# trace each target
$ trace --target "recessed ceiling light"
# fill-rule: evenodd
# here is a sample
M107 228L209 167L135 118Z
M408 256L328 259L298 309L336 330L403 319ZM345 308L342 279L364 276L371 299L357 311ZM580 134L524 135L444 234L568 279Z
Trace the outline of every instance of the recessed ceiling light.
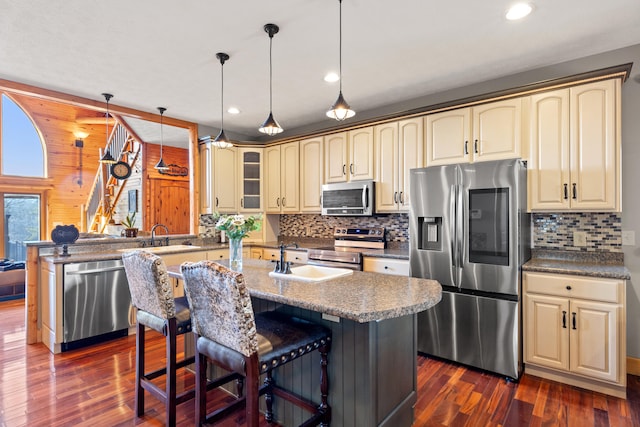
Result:
M339 75L334 72L329 72L331 73L326 74L324 78L325 81L331 83L339 81L340 78Z
M510 7L506 14L506 19L511 20L518 20L523 18L530 14L532 10L532 6L528 3L517 3Z
M230 114L239 114L240 112L240 110L236 107L231 107L226 111Z

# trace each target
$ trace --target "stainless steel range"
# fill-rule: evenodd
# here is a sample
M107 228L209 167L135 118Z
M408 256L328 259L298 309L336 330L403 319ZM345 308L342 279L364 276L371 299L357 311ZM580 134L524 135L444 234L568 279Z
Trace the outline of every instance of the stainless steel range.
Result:
M360 271L362 270L362 253L365 248L369 252L373 250L383 250L385 247L385 228L336 228L334 231L334 246L330 247L312 248L308 250L308 264L335 267L347 268Z

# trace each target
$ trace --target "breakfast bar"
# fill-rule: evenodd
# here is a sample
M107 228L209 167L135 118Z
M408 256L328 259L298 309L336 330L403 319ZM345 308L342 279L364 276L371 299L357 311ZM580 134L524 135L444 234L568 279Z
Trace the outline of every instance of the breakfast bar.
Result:
M333 342L329 358L329 403L332 408L332 426L411 426L414 420L413 408L416 401L417 378L416 363L416 314L437 304L441 297L441 287L437 281L356 271L341 277L314 282L292 277L270 277L274 264L268 261L245 260L243 267L246 285L251 295L254 311L279 310L322 324L332 330ZM314 352L307 357L296 359L275 378L278 383L310 399L316 398L320 379L314 374L321 358ZM301 410L277 400L274 409L277 422L284 426L297 425L304 419ZM179 266L168 266L169 274L177 278L181 277ZM186 340L187 352L192 351L192 339Z

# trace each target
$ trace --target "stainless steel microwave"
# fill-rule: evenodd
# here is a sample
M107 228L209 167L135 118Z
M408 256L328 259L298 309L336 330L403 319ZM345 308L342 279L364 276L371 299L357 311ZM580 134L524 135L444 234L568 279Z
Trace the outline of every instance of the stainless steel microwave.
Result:
M371 216L374 212L374 182L370 180L341 183L333 183L322 185L322 215L345 216Z

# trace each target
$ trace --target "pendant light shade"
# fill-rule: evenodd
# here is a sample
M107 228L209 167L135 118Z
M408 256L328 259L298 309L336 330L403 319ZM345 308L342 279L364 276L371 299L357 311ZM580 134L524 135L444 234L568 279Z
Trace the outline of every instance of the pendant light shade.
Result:
M355 111L351 109L348 103L346 102L342 93L342 0L338 0L339 2L339 74L339 87L340 85L339 95L336 101L331 108L326 114L327 116L336 120L341 121L352 117L355 115Z
M270 92L269 96L270 100L270 111L268 117L259 129L260 132L272 136L283 132L283 129L273 117L272 108L272 46L273 36L279 32L279 27L274 24L266 24L264 27L265 32L269 35L269 46L270 44L269 53L269 68Z
M156 170L161 171L165 171L169 169L169 168L166 164L163 159L163 115L166 110L166 108L162 107L157 107L157 108L160 113L160 122L161 140L160 155L160 159L156 165L154 167Z
M233 145L227 137L224 131L224 63L229 59L229 55L225 53L220 52L216 54L216 56L220 62L221 66L221 128L219 133L216 137L212 142L212 145L217 148L229 148L233 146Z
M105 151L100 159L100 163L107 164L115 164L116 161L111 154L109 148L109 127L108 125L110 116L109 111L109 102L113 95L108 93L102 93L106 101L106 112L105 116L106 120L105 119L106 127L106 147Z

